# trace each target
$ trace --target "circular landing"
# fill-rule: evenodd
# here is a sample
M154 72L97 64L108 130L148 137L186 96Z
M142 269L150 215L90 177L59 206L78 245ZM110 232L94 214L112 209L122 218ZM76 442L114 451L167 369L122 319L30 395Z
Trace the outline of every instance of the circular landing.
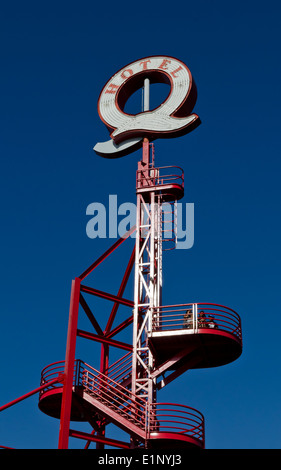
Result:
M148 333L150 345L158 367L164 363L172 371L184 365L185 369L217 367L230 363L237 359L242 353L242 333L240 316L231 308L219 304L199 302L195 303L161 306L153 311L152 331Z
M180 433L164 432L158 432L156 433L151 433L149 438L147 441L147 445L149 449L204 449L204 441L188 436L178 434Z
M41 393L38 406L40 410L49 416L60 419L61 408L62 400L62 395L63 387L57 387L50 390L44 391ZM87 403L80 398L79 395L72 391L72 395L71 418L70 416L71 421L88 421L89 416L91 416L90 411L87 406Z
M238 359L242 352L242 342L236 336L225 331L205 329L203 328L194 333L193 330L185 330L173 331L162 333L152 333L149 340L155 355L157 366L176 357L177 355L177 359L168 370L173 370L191 361L190 369L217 367L228 364Z
M184 196L184 189L182 185L178 184L167 184L165 185L153 186L137 189L137 193L142 193L144 200L149 200L151 192L155 192L157 195L161 195L162 197L162 201L165 202L169 202L182 199Z

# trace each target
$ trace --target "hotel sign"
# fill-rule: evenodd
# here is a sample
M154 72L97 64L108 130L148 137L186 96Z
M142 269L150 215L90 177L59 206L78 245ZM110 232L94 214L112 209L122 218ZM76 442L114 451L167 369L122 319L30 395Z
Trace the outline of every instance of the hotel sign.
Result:
M150 139L175 137L188 133L200 124L200 120L197 114L191 113L197 98L196 87L189 70L185 64L179 60L169 56L152 56L135 61L119 70L106 84L100 94L98 102L98 111L101 119L109 130L111 139L106 142L96 144L94 148L95 152L104 157L113 158L125 155L133 151L140 146L144 136ZM129 97L136 91L143 86L146 78L152 83L166 83L170 85L170 93L164 102L155 109L138 113L134 115L124 112L124 107Z

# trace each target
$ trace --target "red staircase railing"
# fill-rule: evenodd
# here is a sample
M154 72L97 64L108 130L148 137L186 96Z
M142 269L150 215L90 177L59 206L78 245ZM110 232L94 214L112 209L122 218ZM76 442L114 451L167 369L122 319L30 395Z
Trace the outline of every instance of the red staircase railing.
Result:
M137 169L136 186L137 189L149 187L157 187L167 185L174 184L184 187L184 173L181 167L175 166L165 166L163 167L153 168L138 170Z
M128 379L131 378L132 362L132 354L133 353L129 352L123 356L118 360L109 366L105 372L105 376L106 375L112 379L122 384L124 382Z
M191 437L204 443L204 418L202 414L193 408L181 405L170 403L155 403L151 405L150 416L150 433L158 432L165 433L175 433Z
M79 393L83 390L83 393L91 397L104 406L108 407L108 414L109 418L112 412L116 413L126 422L129 429L131 423L140 429L140 435L146 435L148 439L153 437L153 433L161 433L162 438L167 438L167 434L171 434L196 439L201 446L204 446L204 419L202 414L193 408L182 405L167 403L153 403L149 409L146 400L136 396L129 390L113 379L109 376L102 373L82 361L77 359L75 362L75 370L73 380L73 390ZM46 388L40 392L40 397L43 397L45 392L63 386L59 384L48 385L51 380L63 373L64 367L64 361L60 361L49 365L42 370L41 377L41 386L46 384ZM129 357L127 353L125 356L114 364L125 364Z
M135 396L132 392L120 384L82 361L79 361L78 386L82 386L86 393L92 396L112 410L116 412L124 418L138 426L142 429L146 431L146 407L147 405L145 400Z

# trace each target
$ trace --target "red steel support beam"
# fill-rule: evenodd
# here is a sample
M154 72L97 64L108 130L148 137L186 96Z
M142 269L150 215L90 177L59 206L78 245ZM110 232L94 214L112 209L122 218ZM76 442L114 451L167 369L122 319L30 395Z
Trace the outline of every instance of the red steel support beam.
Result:
M31 391L12 401L0 407L0 412L6 409L11 406L12 406L37 393L49 386L50 386L56 383L63 383L64 379L64 376L61 374L56 378L50 381L45 383L39 387Z
M77 431L70 429L68 434L72 437L83 439L91 441L98 442L112 446L121 448L126 449L130 449L130 444L117 440L103 437L95 436L91 434L79 431Z
M133 323L133 315L131 315L131 316L122 322L118 325L105 336L108 338L110 338L114 336L124 329L132 323Z
M76 278L72 282L69 317L67 340L64 375L65 375L65 380L63 388L60 423L59 440L58 449L68 449L70 417L71 413L72 391L74 371L77 328L78 320L79 303L80 293L80 278Z
M105 252L91 265L79 276L79 279L82 280L87 276L105 259L120 245L136 230L136 227L134 226L120 238Z
M134 307L134 302L130 300L122 298L112 294L90 287L83 285L81 285L81 291L90 294L112 301L119 303L132 308Z
M188 346L188 347L177 353L172 357L163 363L151 373L151 378L154 379L169 369L185 357L188 357L188 361L187 366L185 370L192 367L199 362L200 358L200 355L198 359L198 355L196 350L194 351L190 350L190 346Z
M90 321L98 334L103 336L103 332L97 321L92 312L81 293L80 294L80 304L85 312Z
M123 278L117 295L118 298L122 297L123 294L127 284L129 278L131 273L131 271L135 261L135 245L128 264ZM107 324L105 329L104 334L107 335L111 329L114 320L119 306L119 302L116 302L113 307Z
M102 341L101 346L101 347L100 369L101 373L106 375L106 371L108 370L109 360L109 345L103 342ZM104 448L104 442L101 441L101 439L105 439L106 426L105 423L100 423L99 429L97 430L95 438L99 438L96 442L96 449L101 450L105 449ZM87 443L89 446L89 439Z
M133 347L130 344L118 341L102 336L101 336L91 333L78 329L77 332L77 336L96 341L112 346L129 351L132 351Z

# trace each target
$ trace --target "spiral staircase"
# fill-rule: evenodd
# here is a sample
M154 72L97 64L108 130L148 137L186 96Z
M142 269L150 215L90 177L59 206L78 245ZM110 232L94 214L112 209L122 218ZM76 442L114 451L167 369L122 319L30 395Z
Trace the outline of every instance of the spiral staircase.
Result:
M72 392L71 421L87 421L97 429L96 423L105 425L112 423L130 435L131 439L130 443L112 440L109 444L122 448L141 447L162 449L168 446L186 448L205 448L204 416L192 407L169 403L150 403L134 395L131 390L132 372L132 352L127 352L103 373L82 361L76 359L73 377ZM237 359L242 351L241 322L237 312L221 305L200 303L168 306L161 308L161 314L149 335L149 341L155 354L156 364L151 376L157 383L157 389L161 389L188 369L214 367L229 363ZM56 377L63 377L65 361L48 365L42 372L39 409L51 417L60 418L63 387L62 383L52 383ZM186 323L186 311L191 312L190 323ZM77 438L77 432L70 430L69 435ZM98 437L93 434L92 439L98 443ZM204 324L200 317L204 311ZM91 440L91 435L83 437Z

